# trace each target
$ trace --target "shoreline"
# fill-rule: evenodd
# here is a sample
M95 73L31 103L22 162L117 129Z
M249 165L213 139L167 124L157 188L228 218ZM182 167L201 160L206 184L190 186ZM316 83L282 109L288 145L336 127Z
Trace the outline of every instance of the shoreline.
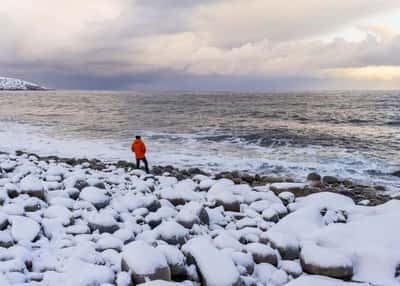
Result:
M296 191L295 196L305 196L316 193L325 192L329 192L341 194L351 198L356 204L365 201L369 201L367 205L374 206L382 204L392 199L400 199L400 196L391 196L385 193L386 187L382 185L370 185L360 184L347 179L341 180L334 176L327 175L323 177L316 173L310 173L304 181L299 182L292 178L284 176L270 176L254 174L238 171L230 171L215 173L206 172L196 167L185 169L180 169L170 165L162 166L157 165L151 167L151 174L157 176L165 175L175 177L179 181L192 178L198 175L206 176L215 179L227 179L232 181L236 184L246 184L252 187L257 187L264 186L276 183L300 183L305 184L304 188ZM54 155L41 156L35 153L18 150L14 152L16 156L31 156L36 157L38 161L54 162L58 164L66 164L74 167L82 165L89 169L100 171L108 170L112 167L124 169L127 172L137 169L135 162L129 162L124 160L112 161L108 161L96 159L63 157ZM0 154L5 154L10 155L10 153L0 151ZM398 177L397 171L393 175Z
M384 195L384 187L359 185L330 176L322 177L315 173L309 174L307 183L299 183L289 178L267 177L231 172L209 175L199 169L181 170L169 166L153 168L154 174L147 174L127 161L107 162L95 159L63 158L56 156L40 156L27 152L17 151L13 154L0 152L0 245L5 261L0 277L0 285L16 285L21 280L36 285L59 285L67 281L72 285L113 285L134 286L168 285L191 286L208 285L247 286L260 285L269 279L276 278L274 286L323 285L354 285L348 281L369 282L379 285L398 285L393 282L400 279L398 255L400 234L400 200ZM374 276L370 276L371 267L377 259L384 262ZM208 266L217 263L220 271ZM330 280L330 284L319 283ZM82 275L76 275L77 268Z

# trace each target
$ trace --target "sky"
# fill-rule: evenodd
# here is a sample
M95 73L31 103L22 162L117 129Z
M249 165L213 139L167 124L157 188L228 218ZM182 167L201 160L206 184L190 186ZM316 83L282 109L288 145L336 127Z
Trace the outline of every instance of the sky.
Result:
M246 90L250 91L275 90L333 89L400 89L400 0L394 0L170 0L1 0L0 11L0 76L20 78L58 89L206 90Z

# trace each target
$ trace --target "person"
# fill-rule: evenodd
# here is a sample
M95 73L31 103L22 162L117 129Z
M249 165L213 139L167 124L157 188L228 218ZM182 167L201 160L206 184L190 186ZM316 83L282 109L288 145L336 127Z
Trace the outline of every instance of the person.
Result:
M145 156L146 151L146 147L140 136L136 136L136 138L133 142L131 146L131 150L134 154L135 152L136 162L136 166L139 170L140 166L140 161L143 161L145 166L146 173L149 173L149 169L147 160Z

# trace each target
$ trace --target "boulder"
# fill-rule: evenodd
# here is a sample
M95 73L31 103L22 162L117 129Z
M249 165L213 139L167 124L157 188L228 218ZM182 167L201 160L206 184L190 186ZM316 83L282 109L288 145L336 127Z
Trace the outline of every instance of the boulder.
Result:
M100 209L103 208L108 205L110 201L110 197L107 195L106 191L95 187L87 187L83 189L79 195L80 199L91 203L96 209Z
M339 181L336 177L332 176L324 176L322 179L323 184L327 185L331 185L338 184L339 182Z
M279 195L280 193L285 192L291 192L297 196L299 196L303 195L304 190L306 186L305 184L301 183L274 183L270 185L270 190Z
M171 271L171 277L175 280L185 280L187 274L185 262L185 257L181 251L175 246L170 245L166 244L161 244L163 245L158 245L157 248L159 250L163 253L166 258Z
M210 202L214 202L216 206L224 206L225 211L240 212L240 202L237 196L233 192L234 184L231 180L222 179L213 185L210 189L207 194L207 200Z
M14 240L14 241L18 242L23 241L31 242L38 236L40 229L40 225L34 220L30 218L26 217L19 216L15 216L11 218L11 234Z
M119 229L119 226L117 222L114 218L114 217L109 214L105 213L93 213L88 216L88 225L90 229L92 232L97 230L101 233L113 233Z
M277 266L278 262L278 258L274 249L273 249L269 246L264 244L255 242L256 243L250 243L245 246L245 248L248 252L252 254L254 260L257 264L260 263L268 263Z
M7 231L0 231L0 248L8 248L13 246L14 244L13 240L9 232Z
M208 225L209 223L209 217L207 212L201 204L193 201L193 202L188 203L183 206L176 217L176 222L189 229L195 224L203 224Z
M157 233L157 239L162 240L170 244L174 245L186 243L185 242L189 234L189 232L186 228L174 221L170 221L166 222L163 222L153 230Z
M313 173L309 173L307 177L307 180L312 181L321 181L321 177L318 173L312 172Z
M46 197L43 182L33 175L29 175L27 176L21 180L20 185L21 193L24 193L30 195L28 196L36 197L44 201Z
M309 243L302 247L301 251L300 256L301 265L304 271L310 274L320 275L327 276L340 279L349 280L353 275L353 264L350 258L339 252L335 249L331 249L323 247L318 246L312 243Z
M159 250L142 241L134 241L123 247L122 260L121 264L122 270L127 272L131 271L132 281L136 284L144 283L148 280L164 280L168 281L171 280L171 273L166 259L162 252Z
M196 265L202 281L202 285L207 286L237 286L241 285L240 275L231 258L220 251L212 244L210 240L204 237L197 237L190 240L188 243L184 245L182 249L187 258L189 263L193 263Z
M270 243L271 247L278 250L280 254L283 259L293 260L299 258L300 252L300 248L299 243L296 238L284 233L271 230L267 232L262 234L259 240L264 243Z

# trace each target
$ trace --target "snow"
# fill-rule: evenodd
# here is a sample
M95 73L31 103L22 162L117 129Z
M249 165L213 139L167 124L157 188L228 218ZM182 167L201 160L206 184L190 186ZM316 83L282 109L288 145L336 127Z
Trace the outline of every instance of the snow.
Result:
M278 197L265 186L254 188L244 184L236 185L230 180L201 176L181 181L171 175L148 178L141 172L124 170L113 167L96 171L87 166L71 166L62 163L33 160L24 154L20 156L4 154L0 156L0 164L6 165L13 161L14 168L1 174L0 183L0 242L9 248L0 247L0 285L111 285L130 286L133 273L151 274L160 267L182 270L187 273L178 279L172 275L172 281L151 281L141 285L199 285L205 281L208 285L239 285L244 281L247 285L288 286L343 286L362 285L321 276L310 275L303 270L298 255L291 257L278 254L289 248L299 252L303 262L322 267L348 266L353 268L354 274L350 280L371 283L366 285L400 286L400 279L393 276L400 261L400 201L394 199L378 206L358 206L349 198L339 194L324 192L296 198L293 192L281 192ZM226 211L223 206L215 207L215 199L241 203L240 211ZM161 195L165 190L185 201L175 205ZM80 190L73 188L78 179L91 184L103 183L102 189L91 185ZM31 191L44 191L48 191L44 198L38 198ZM34 212L25 210L26 206L39 205L40 209ZM130 272L124 272L122 260L126 261ZM17 191L16 197L7 196L9 190ZM269 261L269 256L273 256L277 263ZM208 216L209 224L203 220ZM194 281L178 282L186 279Z
M122 252L123 258L127 264L129 268L133 270L135 273L144 275L149 274L155 273L158 268L168 267L167 261L165 257L160 250L158 250L147 243L142 241L134 241L124 247Z
M358 283L346 282L336 279L320 276L303 276L286 284L286 286L371 286L371 284L363 283Z
M21 180L20 185L21 190L24 192L37 191L41 191L44 189L43 182L33 175L29 175L27 176Z
M32 219L27 217L17 216L12 216L8 219L10 220L12 225L11 229L11 233L14 240L19 242L26 241L33 241L38 234L40 230L40 226L37 222Z
M44 90L45 88L39 86L33 83L25 81L19 79L4 77L0 77L0 90Z
M302 247L301 252L301 256L303 260L306 264L310 264L317 265L321 267L352 267L353 263L352 264L351 258L340 252L340 249L337 249L319 246L313 243L305 243Z
M196 263L200 270L206 283L206 285L211 286L230 286L236 283L239 278L239 274L232 260L227 256L218 251L207 238L203 237L198 237L190 240L184 247L184 251L189 252L193 256L196 261Z

